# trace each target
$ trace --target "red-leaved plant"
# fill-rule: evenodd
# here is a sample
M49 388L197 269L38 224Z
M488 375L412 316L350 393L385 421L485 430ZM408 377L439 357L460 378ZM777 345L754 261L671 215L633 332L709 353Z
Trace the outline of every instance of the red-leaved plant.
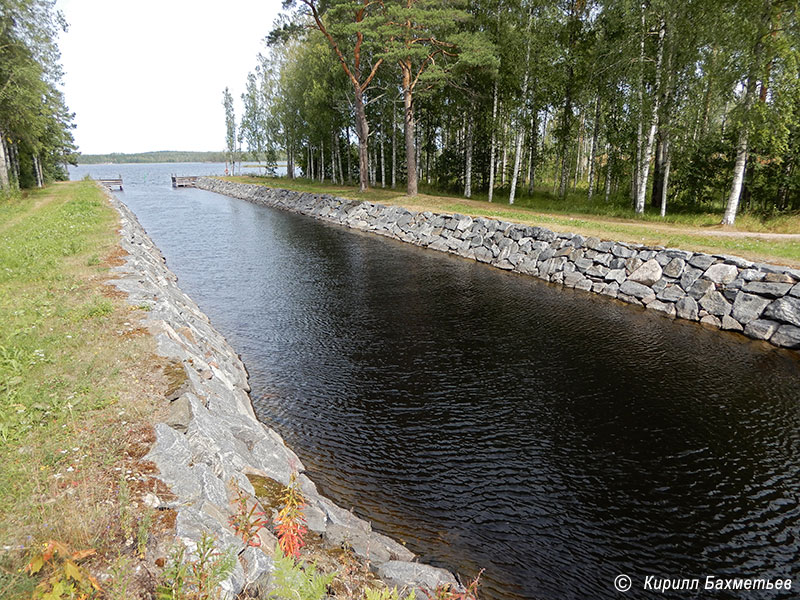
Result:
M261 545L261 540L258 535L258 531L266 527L268 523L265 513L257 510L258 506L254 501L248 509L248 500L246 495L239 487L237 483L233 480L232 484L237 495L237 499L233 501L236 506L234 514L228 519L230 524L247 545L256 547Z
M299 558L300 550L305 544L303 537L307 530L305 517L302 512L306 505L296 478L296 473L291 473L289 484L285 489L281 498L283 505L275 520L275 531L278 538L278 544L284 556Z

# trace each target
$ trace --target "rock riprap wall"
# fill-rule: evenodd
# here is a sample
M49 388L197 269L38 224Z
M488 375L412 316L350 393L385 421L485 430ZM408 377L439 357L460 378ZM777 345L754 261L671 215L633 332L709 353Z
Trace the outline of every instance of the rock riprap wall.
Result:
M128 294L128 303L148 309L144 324L155 338L159 353L185 372L185 382L171 393L168 419L155 426L156 441L146 458L157 465L161 479L178 499L167 502L152 495L144 499L155 507L176 509L176 534L189 548L194 548L205 532L215 537L221 549L233 549L238 558L234 572L222 585L223 597L233 598L244 589L267 588L273 560L261 547L246 546L228 523L234 510L235 486L251 495L255 493L247 475L258 475L288 485L292 472L300 472L298 480L308 504L305 513L309 530L323 536L328 544L338 546L346 543L389 584L432 589L441 583L456 583L453 575L445 570L414 562L414 555L402 545L371 530L371 525L319 494L314 483L303 472L302 462L284 443L279 434L257 420L250 399L247 373L237 354L199 308L177 285L177 277L167 268L164 257L145 232L131 211L109 192L109 200L121 215L121 246L128 253L123 266L114 268L118 277L108 282ZM274 548L275 538L262 529L262 547Z
M534 276L546 281L603 295L667 315L733 331L786 348L800 349L800 270L764 263L757 263L735 256L706 254L677 249L616 242L491 219L454 214L438 214L335 197L231 182L213 178L200 178L196 187L256 203L288 210L331 222L486 263L498 268Z

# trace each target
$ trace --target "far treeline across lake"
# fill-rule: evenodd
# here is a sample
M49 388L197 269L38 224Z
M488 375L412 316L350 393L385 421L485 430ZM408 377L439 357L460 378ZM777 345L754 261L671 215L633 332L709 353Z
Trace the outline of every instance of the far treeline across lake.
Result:
M564 204L624 207L627 213L719 212L723 223L732 226L740 209L766 217L800 209L800 40L797 0L656 0L637 2L622 0L481 0L469 3L454 0L352 1L286 0L283 14L267 37L268 50L247 79L241 118L235 119L231 91L224 91L229 161L243 151L250 159L274 161L279 153L286 156L288 174L344 183L357 176L361 189L403 185L412 197L419 187L509 203L545 195Z

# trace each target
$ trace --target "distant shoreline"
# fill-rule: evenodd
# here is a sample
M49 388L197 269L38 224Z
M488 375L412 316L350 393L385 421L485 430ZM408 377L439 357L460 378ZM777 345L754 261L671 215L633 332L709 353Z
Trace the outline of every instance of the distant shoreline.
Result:
M181 163L226 163L226 157L224 152L208 151L152 151L154 152L132 153L84 154L79 155L77 159L78 165L121 164ZM257 162L251 160L247 162Z

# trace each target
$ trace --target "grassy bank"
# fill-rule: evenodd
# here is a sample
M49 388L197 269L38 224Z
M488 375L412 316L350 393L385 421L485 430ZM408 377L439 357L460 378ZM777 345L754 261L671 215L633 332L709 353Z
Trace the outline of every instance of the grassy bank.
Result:
M299 191L332 194L348 198L404 206L411 209L438 212L450 212L502 219L526 224L543 226L561 232L571 232L628 242L675 247L711 253L733 254L759 261L765 261L800 267L800 214L764 216L745 214L739 216L737 228L724 228L718 224L722 215L714 211L672 214L663 219L656 213L648 213L634 218L627 207L599 202L588 203L577 197L560 202L545 194L522 197L514 206L507 205L503 196L490 203L479 197L471 200L434 193L422 193L411 199L398 190L374 188L362 194L356 187L320 183L303 179L270 178L238 176L227 178L233 181L266 185Z
M95 550L95 554L87 559L97 571L121 573L107 583L109 593L123 585L131 590L148 586L146 569L133 569L151 533L170 526L167 515L148 515L136 500L143 492L158 486L140 460L152 443L151 421L165 390L162 360L155 357L153 339L135 325L144 313L125 304L120 293L103 283L113 276L109 269L121 260L116 234L117 216L94 183L81 182L61 184L0 203L0 442L0 598L28 598L39 579L28 576L22 568L50 540L58 540L72 550Z

